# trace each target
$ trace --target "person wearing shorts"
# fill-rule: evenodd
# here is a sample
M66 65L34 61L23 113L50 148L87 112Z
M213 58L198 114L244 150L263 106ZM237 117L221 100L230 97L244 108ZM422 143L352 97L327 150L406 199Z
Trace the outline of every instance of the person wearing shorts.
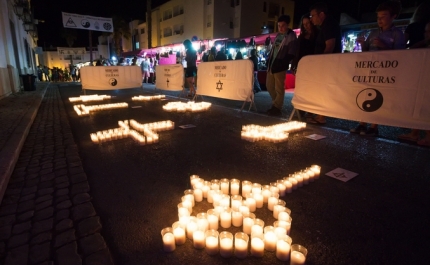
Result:
M194 80L197 74L197 68L196 64L197 58L197 54L196 50L192 47L192 45L191 41L187 39L183 43L184 46L186 50L186 53L185 60L187 64L187 68L185 70L185 78L189 88L189 92L188 97L194 97L195 93Z

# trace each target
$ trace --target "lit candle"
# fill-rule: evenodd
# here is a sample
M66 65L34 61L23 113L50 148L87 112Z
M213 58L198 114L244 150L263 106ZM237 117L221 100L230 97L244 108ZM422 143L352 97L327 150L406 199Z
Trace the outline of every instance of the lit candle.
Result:
M237 179L231 179L230 181L230 185L231 195L239 195L239 193L240 181Z
M288 221L290 217L290 214L288 212L284 211L280 212L279 212L277 220L278 219L280 221Z
M268 198L269 198L272 192L270 190L270 186L268 185L264 185L262 188L263 202L266 203L268 202Z
M284 183L284 180L277 180L277 186L279 190L279 193L281 197L285 196L286 192L286 187Z
M194 191L191 189L186 190L184 191L184 195L187 199L188 200L192 202L192 207L196 206L195 205Z
M252 185L252 189L251 192L255 194L255 193L259 193L257 194L261 193L261 184L257 183L253 183Z
M232 207L231 208L236 211L238 211L240 206L242 205L242 196L238 195L232 195L231 198L231 203Z
M230 180L225 178L224 178L220 180L220 185L222 193L227 195L228 193L229 195L229 190Z
M284 182L285 188L286 186L285 192L288 194L292 192L292 184L288 179L288 178L285 179L284 177Z
M292 177L294 175L290 174L291 177L289 177L289 180L292 184L292 189L295 190L298 188L298 182L296 178Z
M183 204L185 203L179 203L177 207L178 207L178 217L185 216L190 216L189 208L185 205Z
M256 200L254 198L252 193L250 193L246 199L246 204L251 212L255 212L256 208Z
M264 221L260 219L256 218L255 220L254 218L254 222L251 228L251 235L257 235L255 236L263 235Z
M198 230L196 230L193 234L193 244L194 248L199 249L203 249L205 246L205 235L204 231Z
M282 238L283 238L283 236L287 235L286 228L282 227L275 227L274 229L276 236L278 240Z
M183 207L186 207L190 213L191 215L192 211L192 203L189 198L190 197L182 196L181 198Z
M308 185L309 183L309 175L307 171L306 170L302 170L301 172L303 179L303 183L304 185Z
M255 218L255 214L251 213L249 213L243 216L243 232L249 235L251 234L251 229L254 223Z
M275 251L276 247L277 237L274 231L274 227L272 226L266 226L264 229L264 238L265 250L270 251Z
M250 192L251 194L252 184L250 181L242 181L242 197L247 197Z
M239 211L232 211L232 225L236 227L238 227L242 226L243 222L243 214Z
M217 192L214 190L208 190L207 197L208 204L209 203L213 203L213 195Z
M251 242L251 255L255 257L263 257L264 253L264 244L263 237L261 234L260 236L256 236L252 237Z
M299 172L295 174L294 173L294 178L297 180L298 184L297 183L298 187L302 187L303 185L303 177L301 173Z
M174 223L173 223L172 227L176 245L180 245L184 244L186 240L185 229L182 224L178 221Z
M204 184L204 186L202 188L203 197L206 198L208 197L208 193L210 189L210 183L209 181L205 181Z
M222 194L220 202L220 206L225 207L223 208L230 207L230 196L225 194Z
M235 240L234 245L235 243L235 248L234 253L235 251L235 256L242 259L245 258L248 254L248 242L249 238L247 234L241 232L237 232L235 235Z
M271 182L270 185L270 191L273 193L278 193L279 195L279 189L277 185L277 182Z
M215 179L211 180L211 189L214 190L219 190L220 188L220 181L218 179Z
M320 173L321 167L317 165L313 165L311 166L312 172L313 170L315 174L314 179L318 179L320 175Z
M285 207L286 203L286 202L282 200L278 200L278 201L273 207L273 217L276 219L278 219L278 216L279 212L285 211L287 208Z
M197 229L198 228L197 223L197 218L195 216L191 216L189 221L186 227L187 238L192 239L193 239L193 235L194 233Z
M206 252L210 255L214 255L217 254L219 250L219 246L218 235L219 235L218 231L214 230L209 230L205 232L205 234L206 240L205 238L206 248L205 247Z
M253 196L255 200L256 204L256 208L262 208L263 206L264 200L263 202L263 197L262 193L253 193Z
M221 203L222 195L223 195L221 190L214 190L214 193L212 193L213 207L221 205Z
M302 246L297 244L294 244L290 246L292 247L291 248L290 265L300 265L305 264L307 252L307 250L306 248Z
M198 189L194 189L194 198L196 202L201 202L203 199L203 193L202 189L196 188Z
M204 212L202 212L197 214L197 222L198 230L200 230L204 232L209 229L209 223L207 218L208 216L208 214Z
M233 251L233 236L230 232L222 231L219 236L220 240L220 255L225 258L227 258L231 256Z
M207 211L207 217L209 225L209 229L218 230L219 222L218 213L213 209L211 209Z
M268 199L268 208L270 211L274 211L273 210L274 205L278 203L279 199L279 194L275 193L272 193L270 197Z
M231 213L231 209L229 208L224 208L224 210L220 215L220 219L221 227L225 228L229 228L231 225L232 218Z
M175 238L173 234L173 231L171 227L168 227L161 230L162 239L163 243L163 248L165 252L170 252L174 251L176 247L175 242Z
M285 235L280 238L279 237L276 246L276 256L279 260L284 261L288 261L290 258L290 253L292 240L290 236Z
M310 182L314 182L315 174L316 173L312 170L313 169L309 167L305 169L307 172L309 176L309 180Z

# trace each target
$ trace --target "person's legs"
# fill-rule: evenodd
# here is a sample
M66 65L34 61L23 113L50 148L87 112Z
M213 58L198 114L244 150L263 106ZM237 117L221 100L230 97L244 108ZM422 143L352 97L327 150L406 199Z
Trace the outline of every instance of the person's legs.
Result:
M430 147L430 132L428 129L426 132L426 136L422 139L418 141L417 142L418 145Z
M274 99L273 101L273 105L278 109L281 111L283 107L284 102L285 90L284 84L285 84L286 73L284 72L274 73L275 85L275 90L276 94Z
M258 81L258 77L256 72L254 72L253 88L254 93L255 93L261 92L261 89L260 85Z
M377 136L379 133L378 128L378 124L372 124L368 127L366 131L362 131L361 130L360 135L371 136Z
M399 135L398 138L398 139L410 141L416 142L419 138L419 132L421 132L417 129L411 129L411 132L406 134Z
M267 71L266 82L266 87L268 92L272 99L272 103L276 97L275 86L275 82L274 75L269 71ZM272 105L272 107L271 110L273 107ZM272 104L273 106L273 103Z

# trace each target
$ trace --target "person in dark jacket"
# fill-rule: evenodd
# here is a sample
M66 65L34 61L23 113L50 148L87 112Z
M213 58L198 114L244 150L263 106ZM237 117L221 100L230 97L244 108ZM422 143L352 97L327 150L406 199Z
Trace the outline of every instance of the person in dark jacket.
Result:
M259 68L258 63L257 51L256 49L252 49L250 53L251 55L249 59L253 62L254 67L253 69L254 73L254 77L253 88L254 94L262 91L259 83L258 80L258 76L257 76Z

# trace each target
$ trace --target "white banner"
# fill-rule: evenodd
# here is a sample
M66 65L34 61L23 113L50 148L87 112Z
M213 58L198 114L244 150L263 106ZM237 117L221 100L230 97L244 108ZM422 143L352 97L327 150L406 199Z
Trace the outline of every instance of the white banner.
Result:
M173 91L182 91L184 83L184 69L182 64L174 64L170 65L156 65L156 87L157 89Z
M142 73L140 67L136 66L87 66L81 68L80 72L82 87L83 89L100 90L109 90L124 89L142 87Z
M84 15L69 13L62 12L62 19L64 28L70 28L90 30L96 31L109 32L113 32L113 25L112 18L108 18L88 16Z
M253 64L251 60L244 59L242 60L235 60L208 62L200 63L198 67L197 92L198 95L204 95L233 100L250 101L253 89Z
M379 124L400 127L430 130L430 62L430 49L417 49L413 50L404 50L373 52L339 54L307 56L300 60L297 73L295 92L292 102L295 108L331 117Z

